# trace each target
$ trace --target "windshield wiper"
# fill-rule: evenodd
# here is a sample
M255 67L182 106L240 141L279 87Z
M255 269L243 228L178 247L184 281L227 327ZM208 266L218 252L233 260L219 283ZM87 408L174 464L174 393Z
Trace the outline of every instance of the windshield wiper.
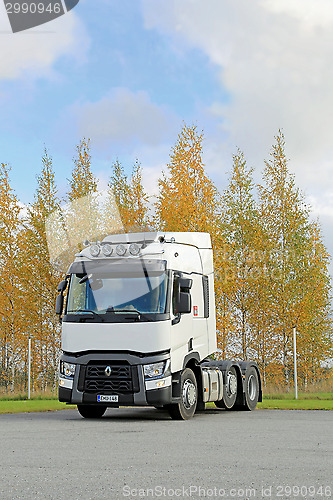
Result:
M75 310L67 311L67 313L74 313L81 312L85 313L92 314L97 317L101 319L102 322L104 322L104 318L99 314L92 310L84 309L77 309Z
M152 321L151 318L147 317L147 316L136 309L135 308L129 309L115 309L114 307L110 307L106 309L106 313L111 313L116 314L117 312L126 313L133 313L137 315L137 319L140 320L141 318L145 319L149 321Z

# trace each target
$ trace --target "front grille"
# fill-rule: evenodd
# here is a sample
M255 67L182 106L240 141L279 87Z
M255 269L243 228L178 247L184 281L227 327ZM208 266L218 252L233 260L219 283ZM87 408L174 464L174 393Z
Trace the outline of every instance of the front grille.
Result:
M88 365L86 373L86 379L103 378L107 380L114 379L131 379L131 367L128 365L118 365L104 364L102 365ZM109 365L111 372L110 376L106 376L105 370Z
M86 380L85 390L89 392L101 392L105 393L110 392L114 393L117 392L132 392L132 385L131 381L103 380Z
M85 368L85 372L83 388L85 392L94 393L112 394L136 392L139 390L138 385L137 367L135 366L120 364L113 364L109 362L95 363L88 364ZM108 373L108 366L112 370L108 376Z

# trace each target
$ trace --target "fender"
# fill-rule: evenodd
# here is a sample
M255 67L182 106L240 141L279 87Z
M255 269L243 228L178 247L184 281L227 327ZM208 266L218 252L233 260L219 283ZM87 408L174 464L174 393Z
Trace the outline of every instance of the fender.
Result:
M186 355L183 362L183 370L188 366L190 361L195 364L199 364L200 362L200 357L199 353L195 351L192 351Z
M207 360L203 360L203 362L199 365L214 368L218 368L222 371L224 376L225 376L225 374L231 367L235 367L238 376L242 377L242 372L240 367L240 363L238 361L224 360L209 360L205 359Z

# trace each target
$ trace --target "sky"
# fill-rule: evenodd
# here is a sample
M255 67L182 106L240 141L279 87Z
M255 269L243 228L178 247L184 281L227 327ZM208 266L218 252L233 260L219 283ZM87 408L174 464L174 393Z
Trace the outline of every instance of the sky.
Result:
M68 13L40 27L12 34L3 2L0 4L0 161L11 165L11 183L22 203L26 204L32 201L44 147L52 157L60 194L64 195L73 164L75 146L83 136L91 138L94 171L100 180L101 188L105 187L114 161L118 159L129 170L138 158L142 165L145 187L150 194L156 192L156 181L168 162L169 154L183 123L196 124L204 133L204 159L207 173L221 190L225 187L232 164L232 155L239 148L244 152L248 165L255 169L255 178L258 183L278 130L282 129L285 135L289 168L312 207L313 218L319 216L328 250L333 254L333 150L332 129L333 107L333 4L331 0L142 0L82 0Z

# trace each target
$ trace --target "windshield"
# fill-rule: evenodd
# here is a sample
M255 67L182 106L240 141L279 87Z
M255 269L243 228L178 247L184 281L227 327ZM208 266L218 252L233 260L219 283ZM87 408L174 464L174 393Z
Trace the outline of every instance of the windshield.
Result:
M100 266L72 269L80 271L71 275L66 314L90 314L100 319L116 321L110 317L124 315L131 316L135 319L144 319L145 315L166 313L167 289L167 273L164 266L152 265L148 266L122 262L121 265L103 262Z

